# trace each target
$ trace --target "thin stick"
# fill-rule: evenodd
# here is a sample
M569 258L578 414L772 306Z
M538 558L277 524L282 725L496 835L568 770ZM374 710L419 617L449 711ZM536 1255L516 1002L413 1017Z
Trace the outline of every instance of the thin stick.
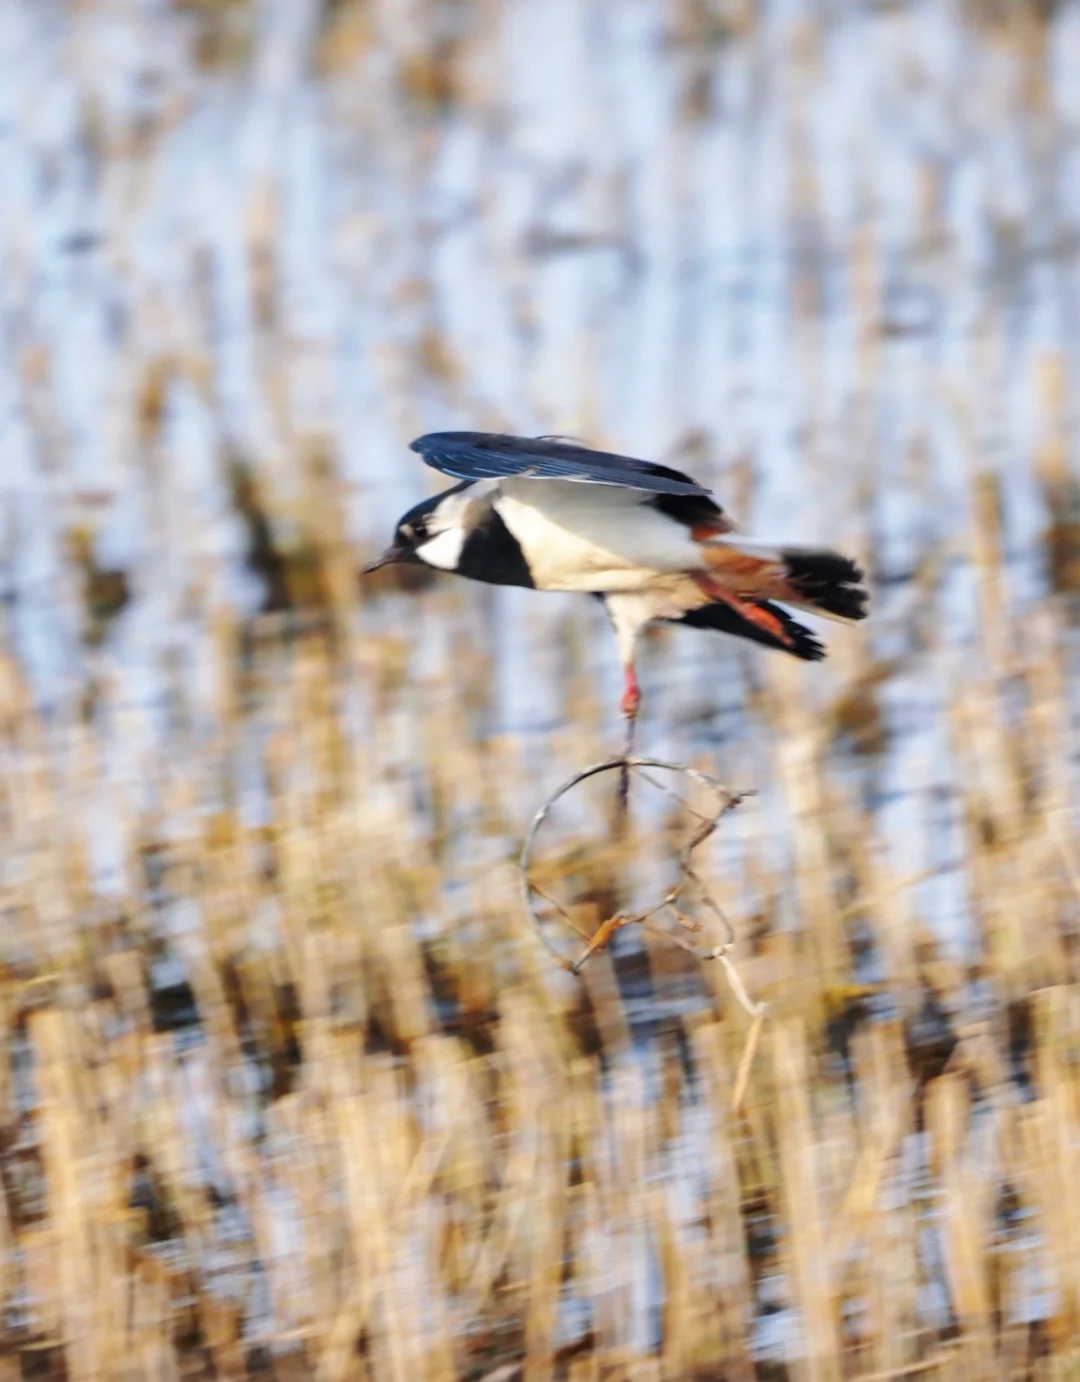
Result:
M633 918L624 918L618 915L603 922L597 929L591 938L586 949L581 956L570 965L570 971L576 975L580 974L582 967L593 955L606 948L614 934L625 925L631 924L637 919Z
M616 825L620 833L626 826L628 821L631 760L633 756L636 730L636 716L626 716L626 729L622 765L620 771L618 791Z
M732 1112L737 1115L741 1112L749 1082L749 1078L760 1037L766 1011L766 1004L758 1004L737 1070L732 1100ZM729 960L725 965L730 982L732 978L733 969Z

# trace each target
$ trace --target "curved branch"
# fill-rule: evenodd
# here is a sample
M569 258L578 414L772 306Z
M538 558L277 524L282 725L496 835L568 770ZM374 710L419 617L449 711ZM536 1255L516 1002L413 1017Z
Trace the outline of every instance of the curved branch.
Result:
M574 774L554 791L534 815L519 857L522 903L539 938L564 969L577 974L590 957L607 944L615 930L630 924L644 924L659 912L670 909L683 926L688 925L675 905L688 882L694 884L706 905L726 931L726 941L706 952L683 940L675 942L705 961L726 956L736 940L733 926L691 866L692 853L714 833L722 817L751 793L734 793L710 775L685 765L651 758L633 758L624 756L599 762ZM541 896L577 929L566 909L533 881L530 874L535 841L553 806L564 796L589 778L617 770L623 780L633 771L678 802L701 822L680 851L678 862L679 878L656 905L636 914L618 914L604 921L592 936L585 951L574 961L567 960L549 940L534 905L534 894ZM647 768L670 771L686 777L715 794L716 808L710 816L694 810L683 798L648 775Z

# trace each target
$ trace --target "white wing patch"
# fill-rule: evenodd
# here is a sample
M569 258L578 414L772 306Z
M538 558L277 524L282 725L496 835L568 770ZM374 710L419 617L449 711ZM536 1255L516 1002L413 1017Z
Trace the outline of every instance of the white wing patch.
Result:
M493 504L521 548L537 589L594 592L640 590L650 585L658 574L705 569L700 549L683 526L649 506L643 492L611 486L585 486L567 481L533 481L517 478L503 481Z

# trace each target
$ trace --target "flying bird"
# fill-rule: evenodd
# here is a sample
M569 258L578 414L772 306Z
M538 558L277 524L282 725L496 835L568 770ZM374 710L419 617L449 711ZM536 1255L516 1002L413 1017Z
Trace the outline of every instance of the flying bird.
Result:
M366 572L394 562L416 562L486 583L590 594L602 600L615 633L625 676L621 709L628 722L628 746L641 698L634 665L636 642L645 625L659 620L735 635L812 662L825 657L823 644L782 605L845 622L863 619L868 599L861 570L852 559L831 550L768 545L743 539L708 490L678 470L548 437L532 438L464 431L423 434L409 445L429 465L461 483L414 506L399 521L390 547Z

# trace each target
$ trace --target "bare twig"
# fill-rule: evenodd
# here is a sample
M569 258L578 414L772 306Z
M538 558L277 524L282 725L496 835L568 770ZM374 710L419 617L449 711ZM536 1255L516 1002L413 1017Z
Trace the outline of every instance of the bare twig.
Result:
M547 800L533 818L519 858L523 905L540 940L562 967L576 976L591 957L606 947L617 930L634 923L704 960L720 959L733 996L753 1020L737 1075L734 1102L737 1110L743 1099L766 1008L750 998L730 954L736 940L735 928L691 865L692 853L714 833L722 817L750 793L734 793L710 776L681 764L629 756L633 729L630 721L627 755L593 765L567 779ZM531 878L532 853L539 833L555 803L586 780L617 769L620 775L620 799L624 821L631 773L635 772L684 807L700 823L679 852L677 880L657 904L637 913L617 913L603 921L588 940L585 950L574 960L566 959L550 941L534 905L534 894L542 898L581 934L567 909ZM683 929L696 934L702 924L686 916L676 904L688 883L694 886L704 905L724 928L725 940L706 951L691 940L652 925L651 918L668 910ZM652 768L678 773L714 793L715 808L710 816L693 809L684 799L643 770Z
M617 805L617 825L620 830L627 828L629 817L629 797L630 775L635 742L636 724L636 717L630 716L626 718L626 731L623 757L621 761Z
M683 765L652 759L636 759L630 756L629 745L626 756L593 765L568 779L548 798L532 820L519 860L523 905L539 938L563 969L578 976L589 959L607 946L617 930L634 923L703 960L720 959L732 995L752 1020L738 1065L732 1099L732 1110L737 1114L743 1105L766 1013L766 1005L752 1000L729 953L737 940L734 927L692 866L692 853L715 832L722 817L748 795L734 793L709 776ZM679 853L677 881L654 907L632 914L616 913L597 926L581 955L570 961L552 944L534 907L534 894L542 898L581 935L581 931L565 906L530 878L533 846L554 804L584 781L612 770L619 770L620 824L626 825L630 774L636 772L654 787L668 795L697 820L698 825ZM693 884L703 903L724 928L725 940L705 951L687 936L662 930L651 923L656 914L668 910L682 929L692 934L701 931L701 923L685 915L676 903L687 884ZM711 815L701 813L646 771L650 767L676 772L707 788L715 795L715 806Z

